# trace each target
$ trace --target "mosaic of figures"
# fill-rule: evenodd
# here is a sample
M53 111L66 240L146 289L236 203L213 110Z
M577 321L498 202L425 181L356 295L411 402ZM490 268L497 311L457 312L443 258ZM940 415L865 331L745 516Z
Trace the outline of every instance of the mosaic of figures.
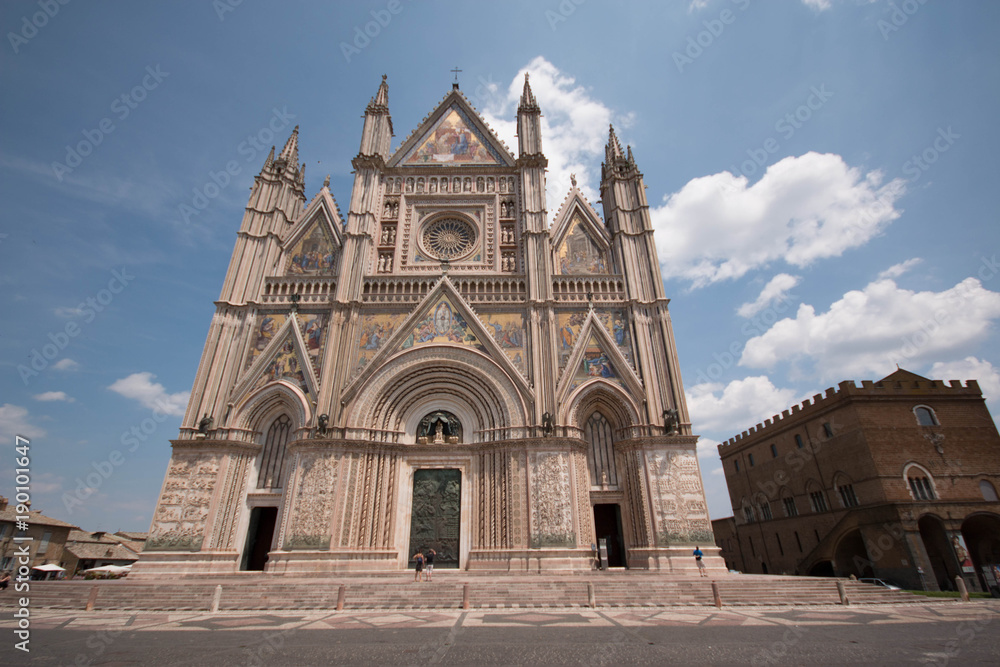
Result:
M406 313L380 313L362 316L357 345L357 359L354 365L354 374L360 372L382 347L393 334L398 326L406 317Z
M572 380L571 388L574 388L594 378L600 378L611 381L625 388L625 384L609 359L607 354L600 346L596 337L591 337L584 352L584 356Z
M315 369L319 370L324 339L326 315L314 313L299 313L297 317L305 343L310 361ZM284 324L288 316L286 313L263 313L258 315L257 321L252 336L252 342L245 368L249 368L260 353L264 351Z
M334 275L336 265L336 246L332 237L322 224L317 222L312 227L299 241L291 251L286 273L296 275Z
M458 108L452 107L436 124L416 150L405 160L405 164L443 163L472 164L495 164L500 161L485 139L472 128Z
M403 343L403 349L421 345L446 343L468 345L483 350L483 346L474 332L470 330L467 322L463 316L453 305L447 297L441 297L429 312L425 318L416 324L413 330Z
M596 311L596 315L604 328L611 336L627 361L634 367L634 361L630 329L625 311L618 309ZM557 347L559 352L559 369L564 369L578 337L582 326L586 318L586 312L564 312L559 314L557 319L558 325Z
M479 319L491 334L496 342L522 374L526 374L525 357L525 337L524 316L520 313L491 313L479 315Z
M292 382L301 388L305 394L310 394L306 379L303 362L299 357L292 337L289 335L283 343L273 360L268 364L255 384L255 388L259 388L270 382L284 379Z
M587 232L582 217L577 212L572 219L568 230L556 253L558 269L561 274L568 275L575 275L604 274L609 273L607 258L606 254L600 249Z

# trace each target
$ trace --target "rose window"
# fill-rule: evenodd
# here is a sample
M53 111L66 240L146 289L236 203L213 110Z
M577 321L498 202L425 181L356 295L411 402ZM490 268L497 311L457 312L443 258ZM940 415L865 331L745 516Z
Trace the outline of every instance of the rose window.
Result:
M444 218L434 221L426 226L421 236L422 244L427 251L438 259L448 260L463 256L471 251L476 238L475 228L469 223L457 218Z

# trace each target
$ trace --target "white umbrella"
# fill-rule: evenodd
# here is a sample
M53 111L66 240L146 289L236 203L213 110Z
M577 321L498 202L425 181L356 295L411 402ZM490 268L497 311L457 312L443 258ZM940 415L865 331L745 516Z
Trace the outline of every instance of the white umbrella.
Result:
M65 571L66 569L54 564L42 564L44 565L35 566L31 569L47 572Z
M132 566L123 566L107 565L105 566L97 567L85 570L83 572L104 572L112 574L117 574L129 572Z

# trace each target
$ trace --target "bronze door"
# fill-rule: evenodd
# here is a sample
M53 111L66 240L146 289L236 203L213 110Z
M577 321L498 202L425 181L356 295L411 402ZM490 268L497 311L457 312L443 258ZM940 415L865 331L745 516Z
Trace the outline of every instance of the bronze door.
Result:
M455 568L459 567L461 487L461 471L457 469L421 469L414 472L410 544L407 556L409 567L414 567L412 556L419 550L426 555L431 548L437 552L434 561L435 568Z

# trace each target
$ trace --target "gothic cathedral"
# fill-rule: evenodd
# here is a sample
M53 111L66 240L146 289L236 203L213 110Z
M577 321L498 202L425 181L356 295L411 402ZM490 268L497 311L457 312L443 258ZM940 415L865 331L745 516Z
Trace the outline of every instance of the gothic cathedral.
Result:
M436 549L438 568L503 571L592 569L596 544L605 544L610 566L677 571L693 569L692 548L699 544L716 556L713 540L643 182L629 147L625 152L611 129L600 184L603 218L573 184L550 225L548 221L540 110L526 78L517 114L518 155L497 138L456 85L395 152L385 77L366 111L346 220L325 183L307 204L296 128L277 158L273 149L256 177L154 516L138 573L327 572L405 570L415 550Z

